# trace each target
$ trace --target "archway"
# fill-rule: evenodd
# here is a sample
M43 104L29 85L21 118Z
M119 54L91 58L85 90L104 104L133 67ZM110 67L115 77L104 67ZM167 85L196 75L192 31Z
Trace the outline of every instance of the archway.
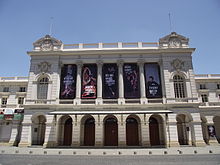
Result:
M69 117L65 122L64 125L64 132L63 145L68 146L70 146L72 143L72 118Z
M178 136L178 140L180 145L189 145L189 132L188 134L189 130L188 121L186 119L186 115L182 114L179 114L179 116L178 114L176 118L177 122L177 126Z
M95 119L92 117L88 118L85 122L84 127L84 145L87 146L94 146L95 144Z
M104 127L105 127L104 130L105 128L104 135L104 145L107 146L117 146L118 144L118 128L117 119L114 117L109 117L105 120L104 124L105 122Z
M150 142L151 146L160 145L160 138L159 127L159 123L155 117L151 116L149 119L149 128L150 138Z
M220 116L215 116L213 119L215 131L215 135L218 142L219 144L220 142Z
M33 118L32 121L32 145L43 145L44 143L45 134L46 124L45 125L46 120L45 116L41 115L38 116Z
M133 117L128 117L126 120L126 142L128 146L138 146L139 144L139 139L138 128L138 124L137 120Z

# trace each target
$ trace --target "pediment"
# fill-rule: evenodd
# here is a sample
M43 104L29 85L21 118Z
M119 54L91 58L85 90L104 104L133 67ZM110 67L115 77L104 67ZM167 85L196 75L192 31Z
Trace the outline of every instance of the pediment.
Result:
M61 48L62 43L63 42L54 38L49 35L44 36L46 37L41 38L35 42L33 43L34 47L34 50L49 51L53 50L57 50Z
M178 48L183 47L188 47L188 45L189 39L183 36L176 33L177 32L172 32L172 33L164 37L159 39L159 43L160 47Z

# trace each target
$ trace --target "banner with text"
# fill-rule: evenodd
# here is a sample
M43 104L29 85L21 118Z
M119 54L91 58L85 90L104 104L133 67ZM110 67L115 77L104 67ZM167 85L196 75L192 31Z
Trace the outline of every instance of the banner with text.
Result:
M103 98L106 99L117 99L118 97L118 72L117 65L115 64L104 64L103 67L102 71L103 87Z
M147 98L161 98L162 96L161 88L160 71L159 65L156 63L151 63L143 65L145 66L144 71L145 69L145 76L146 88L146 92Z
M124 88L124 97L129 99L136 98L140 98L140 93L139 76L139 69L137 65L138 64L124 64L123 68L123 72Z
M95 64L86 64L88 65L84 65L82 69L82 93L81 98L94 98L95 100L97 93L97 65Z
M75 98L76 90L76 79L77 69L76 65L72 64L67 64L69 65L64 65L61 70L61 74L60 91L60 99L73 99Z

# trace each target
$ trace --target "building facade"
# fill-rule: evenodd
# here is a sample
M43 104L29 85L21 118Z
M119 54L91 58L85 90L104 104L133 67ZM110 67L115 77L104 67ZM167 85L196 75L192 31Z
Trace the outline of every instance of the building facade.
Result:
M78 147L84 146L95 147L105 147L109 146L122 147L136 146L143 147L168 147L184 145L194 146L217 145L220 141L220 75L195 75L193 71L192 55L196 48L189 48L189 39L173 32L154 43L108 43L86 44L64 44L60 41L48 35L36 41L33 50L28 52L31 59L29 77L0 78L0 99L1 103L0 126L0 144L5 145L15 145L25 147L39 145L43 147L57 147L61 146Z

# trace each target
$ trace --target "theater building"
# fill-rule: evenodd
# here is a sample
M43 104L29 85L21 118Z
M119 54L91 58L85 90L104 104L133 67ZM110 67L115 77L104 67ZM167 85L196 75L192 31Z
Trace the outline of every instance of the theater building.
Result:
M158 40L160 42L150 43L141 42L133 43L120 43L74 44L64 44L60 41L48 35L36 41L33 50L28 52L31 59L29 77L0 77L0 99L1 103L0 118L0 145L16 145L22 147L34 146L51 147L79 147L83 146L94 147L127 147L131 146L140 147L169 147L186 145L193 146L218 145L220 141L220 75L195 75L193 70L192 57L195 48L189 48L189 39L174 32Z

